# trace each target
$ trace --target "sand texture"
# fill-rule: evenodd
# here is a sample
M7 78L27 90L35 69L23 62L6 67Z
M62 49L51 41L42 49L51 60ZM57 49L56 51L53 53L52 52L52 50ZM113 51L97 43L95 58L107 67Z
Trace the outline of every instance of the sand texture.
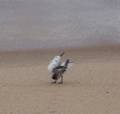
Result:
M64 84L62 85L59 84L53 85L51 83L50 77L47 71L47 65L52 57L58 53L56 52L41 52L37 51L33 52L29 52L1 53L0 56L0 114L120 114L120 54L116 51L107 50L103 51L99 51L93 50L95 51L75 50L71 51L69 50L66 54L64 58L71 57L75 62L73 68L68 71L64 76Z

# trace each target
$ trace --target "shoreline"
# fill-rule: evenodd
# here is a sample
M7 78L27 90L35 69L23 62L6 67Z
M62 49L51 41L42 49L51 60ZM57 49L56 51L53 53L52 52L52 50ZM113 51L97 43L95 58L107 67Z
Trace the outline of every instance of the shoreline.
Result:
M62 59L66 59L67 57L74 61L74 62L78 64L78 63L95 62L104 62L115 61L113 62L120 60L120 47L118 46L108 46L104 47L98 47L84 48L68 49L64 49L65 53L66 53L64 58ZM0 52L0 55L1 67L6 65L7 63L9 66L11 65L15 66L13 65L19 64L20 66L25 65L30 65L34 64L35 65L39 65L44 62L46 66L52 58L57 55L58 55L61 50L62 49L50 49L48 50L34 50L18 51Z
M119 51L120 49L120 45L103 45L99 46L91 46L81 47L77 46L75 47L70 47L66 48L68 47L62 48L40 48L26 49L22 49L8 50L0 50L0 54L3 53L10 53L14 52L12 53L17 52L39 52L37 51L42 52L48 52L48 51L52 52L64 50L69 51L79 51L77 50L83 51L87 51L87 50L91 51L102 50L100 51L110 50L111 48L111 51Z

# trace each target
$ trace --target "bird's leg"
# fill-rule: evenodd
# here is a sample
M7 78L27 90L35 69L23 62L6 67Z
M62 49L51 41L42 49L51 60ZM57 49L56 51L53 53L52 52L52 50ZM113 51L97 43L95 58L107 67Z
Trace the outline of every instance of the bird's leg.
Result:
M54 81L50 83L55 84L56 84L57 80Z
M56 84L58 79L57 76L56 72L55 74L52 75L52 79L55 80L51 83L53 84Z
M60 74L61 80L59 83L59 84L63 84L63 76L64 75Z

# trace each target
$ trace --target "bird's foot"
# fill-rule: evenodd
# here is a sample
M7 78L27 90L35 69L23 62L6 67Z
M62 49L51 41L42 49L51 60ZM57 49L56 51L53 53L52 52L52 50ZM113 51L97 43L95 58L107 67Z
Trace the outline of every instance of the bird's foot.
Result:
M51 82L51 84L56 84L56 81L52 81L54 82Z
M58 82L58 84L63 84L63 82Z

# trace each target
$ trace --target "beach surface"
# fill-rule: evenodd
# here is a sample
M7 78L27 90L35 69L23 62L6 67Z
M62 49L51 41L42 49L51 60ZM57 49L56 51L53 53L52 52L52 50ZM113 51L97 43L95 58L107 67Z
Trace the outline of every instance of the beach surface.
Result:
M93 49L89 49L65 50L66 54L63 60L66 58L70 58L74 60L74 66L64 74L64 81L63 85L57 84L51 84L50 76L47 70L47 66L49 62L54 56L58 54L58 50L39 51L19 52L4 52L0 54L0 114L120 114L120 73L120 57L119 48L115 49L111 48Z
M0 114L120 114L120 0L0 0ZM59 53L63 49L66 53L63 59L64 60L68 58L72 59L74 63L73 67L64 74L64 81L63 85L57 84L51 84L51 77L47 70L47 66L52 58Z

